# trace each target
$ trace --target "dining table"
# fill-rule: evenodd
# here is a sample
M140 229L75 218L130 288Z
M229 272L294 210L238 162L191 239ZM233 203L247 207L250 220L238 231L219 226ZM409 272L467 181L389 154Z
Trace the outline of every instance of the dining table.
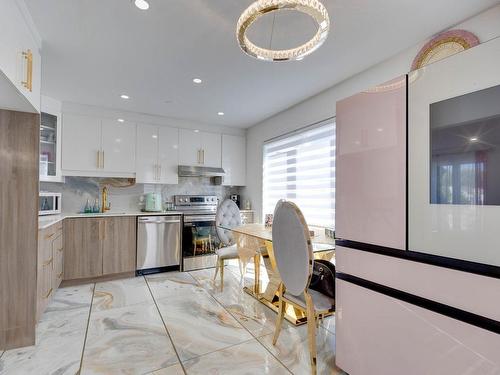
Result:
M246 272L247 265L253 258L254 266L254 281L252 287L244 286L244 291L251 295L265 305L277 312L278 310L278 290L281 282L274 255L272 244L272 228L263 224L258 224L254 223L235 226L220 225L221 228L232 232L235 238L235 242L237 246L241 269ZM309 226L314 257L316 259L324 259L335 263L335 239L325 234L325 228ZM286 310L285 318L293 324L298 325L303 324L307 321L305 312L291 305L287 305ZM264 289L261 277L261 262L263 262L267 273L268 279Z

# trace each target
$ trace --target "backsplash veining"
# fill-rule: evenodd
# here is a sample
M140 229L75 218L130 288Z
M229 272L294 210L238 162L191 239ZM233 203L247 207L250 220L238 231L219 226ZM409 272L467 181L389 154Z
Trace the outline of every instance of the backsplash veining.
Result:
M232 194L240 194L242 188L217 185L211 185L209 178L199 177L179 177L179 184L173 185L141 184L125 187L115 187L108 185L109 191L109 197L112 211L136 211L141 209L140 201L140 197L149 192L160 192L162 195L163 202L172 200L172 196L189 194L194 195L215 195L221 200L227 198ZM66 177L64 184L58 183L40 182L40 191L58 192L62 194L62 209L63 213L71 213L82 212L88 198L92 203L96 198L100 198L100 190L106 180L101 178L75 177Z

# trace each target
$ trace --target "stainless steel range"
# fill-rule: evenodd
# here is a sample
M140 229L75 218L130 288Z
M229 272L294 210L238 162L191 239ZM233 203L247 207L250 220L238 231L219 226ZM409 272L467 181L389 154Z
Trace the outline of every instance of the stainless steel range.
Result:
M183 270L187 271L212 267L216 266L216 259L215 250L222 247L216 231L215 220L215 215L219 199L215 196L185 195L174 196L174 205L176 211L180 211L184 213L184 220L182 237Z

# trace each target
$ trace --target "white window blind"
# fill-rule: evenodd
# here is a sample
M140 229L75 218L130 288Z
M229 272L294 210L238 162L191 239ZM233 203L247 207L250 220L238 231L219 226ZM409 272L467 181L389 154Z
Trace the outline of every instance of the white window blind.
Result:
M285 199L292 201L298 205L305 217L308 225L327 227L334 227L335 207L335 120L330 120L320 125L270 141L264 144L263 167L263 214L274 213L274 208L278 200Z

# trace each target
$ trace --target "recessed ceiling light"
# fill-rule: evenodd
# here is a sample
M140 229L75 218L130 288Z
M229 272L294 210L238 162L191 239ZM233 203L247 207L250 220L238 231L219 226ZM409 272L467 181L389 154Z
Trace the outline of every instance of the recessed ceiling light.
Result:
M121 118L118 118L117 121L121 123L123 123L125 120Z
M198 133L200 131L197 129L193 131L196 133Z
M202 83L202 80L199 78L194 78L193 81L194 83L198 84Z
M141 10L148 10L149 8L149 3L145 0L135 0L134 2L135 6Z
M224 116L224 112L219 111L217 114L220 116Z
M123 99L128 99L131 97L127 96L129 95L123 94L119 96Z
M470 141L473 142L477 142L478 140L478 138L477 137L474 137L470 138Z

